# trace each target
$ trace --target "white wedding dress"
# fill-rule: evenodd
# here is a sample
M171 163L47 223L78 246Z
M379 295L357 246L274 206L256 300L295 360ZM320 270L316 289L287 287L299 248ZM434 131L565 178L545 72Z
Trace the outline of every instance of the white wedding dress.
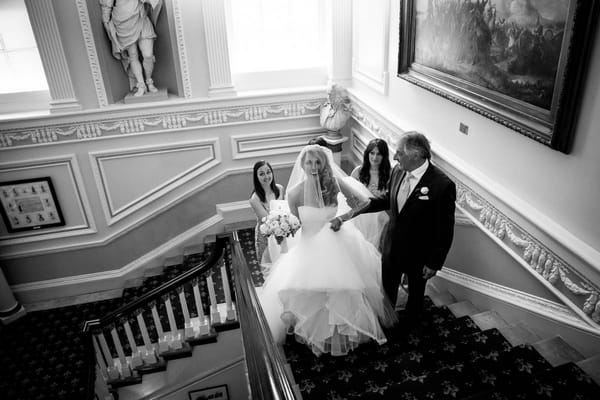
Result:
M284 341L286 333L295 335L297 340L306 343L315 354L328 353L335 355L344 355L362 343L371 339L380 344L387 342L381 326L393 325L396 317L392 308L381 288L381 257L375 247L367 241L352 223L345 223L338 232L331 231L329 221L336 215L338 208L334 206L316 207L300 206L298 210L302 226L289 245L289 251L279 255L273 264L259 296L265 316L277 344Z

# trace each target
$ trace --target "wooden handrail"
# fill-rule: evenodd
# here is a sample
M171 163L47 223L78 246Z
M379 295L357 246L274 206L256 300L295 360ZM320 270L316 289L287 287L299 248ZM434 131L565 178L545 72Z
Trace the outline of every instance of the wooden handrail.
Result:
M266 320L261 306L245 259L242 251L237 232L233 232L232 249L232 272L235 276L236 303L245 352L250 388L253 399L274 400L293 400L297 398L292 386L293 379L285 368L285 359L278 349Z
M153 300L158 299L163 295L171 292L194 277L201 274L214 266L223 255L229 236L217 237L215 248L210 257L184 273L145 294L141 297L117 309L99 320L91 321L87 321L84 327L84 331L93 328L98 328L105 327L109 324L119 321L122 317L127 316L148 303Z

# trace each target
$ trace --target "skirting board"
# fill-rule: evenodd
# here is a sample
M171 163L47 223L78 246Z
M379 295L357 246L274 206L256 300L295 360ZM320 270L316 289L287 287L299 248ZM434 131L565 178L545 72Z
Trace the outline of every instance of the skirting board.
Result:
M493 310L497 312L510 324L523 322L542 338L560 335L565 338L571 336L575 338L568 342L576 343L583 354L596 354L600 344L600 330L594 328L583 321L567 306L517 290L487 281L444 267L430 282L437 291L449 291L458 301L469 300L482 311Z
M182 254L183 248L192 245L202 243L205 236L224 232L227 225L233 224L255 218L247 201L234 202L216 205L217 214L194 227L184 232L160 246L117 270L68 277L15 285L11 286L12 291L20 303L29 311L48 309L119 297L128 281L142 277L147 269L160 267L166 258Z

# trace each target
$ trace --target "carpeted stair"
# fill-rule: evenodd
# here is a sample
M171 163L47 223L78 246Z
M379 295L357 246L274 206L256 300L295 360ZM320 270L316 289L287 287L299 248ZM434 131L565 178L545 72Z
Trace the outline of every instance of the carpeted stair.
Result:
M108 300L87 303L39 311L29 312L23 317L7 326L0 325L0 398L7 400L60 400L65 399L84 400L86 388L89 363L82 327L85 321L103 317L120 307L140 297L191 268L209 257L215 245L210 239L201 245L186 248L181 256L166 260L164 266L153 271L148 271L148 276L129 283L129 287L125 288L121 297ZM208 304L208 294L205 285L200 289L204 304ZM216 287L217 298L223 301L222 288ZM183 318L176 313L177 323L183 325ZM127 340L122 340L124 347L129 352ZM137 329L136 342L141 343Z
M319 399L465 399L473 400L494 399L597 399L600 388L575 362L568 362L554 367L532 344L513 345L496 327L482 330L471 316L455 316L446 305L438 306L427 296L425 318L419 325L402 325L386 331L388 342L381 346L368 342L344 357L321 356L317 357L304 345L296 342L291 335L284 347L284 351L304 400Z

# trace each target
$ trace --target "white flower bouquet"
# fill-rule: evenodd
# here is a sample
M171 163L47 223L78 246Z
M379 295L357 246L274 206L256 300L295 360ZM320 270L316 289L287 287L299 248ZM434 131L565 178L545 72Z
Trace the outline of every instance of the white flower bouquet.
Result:
M297 232L301 225L297 217L287 211L280 209L275 209L270 211L268 215L262 218L262 222L259 227L260 233L268 237L273 235L279 245L281 244L285 238L292 236Z

